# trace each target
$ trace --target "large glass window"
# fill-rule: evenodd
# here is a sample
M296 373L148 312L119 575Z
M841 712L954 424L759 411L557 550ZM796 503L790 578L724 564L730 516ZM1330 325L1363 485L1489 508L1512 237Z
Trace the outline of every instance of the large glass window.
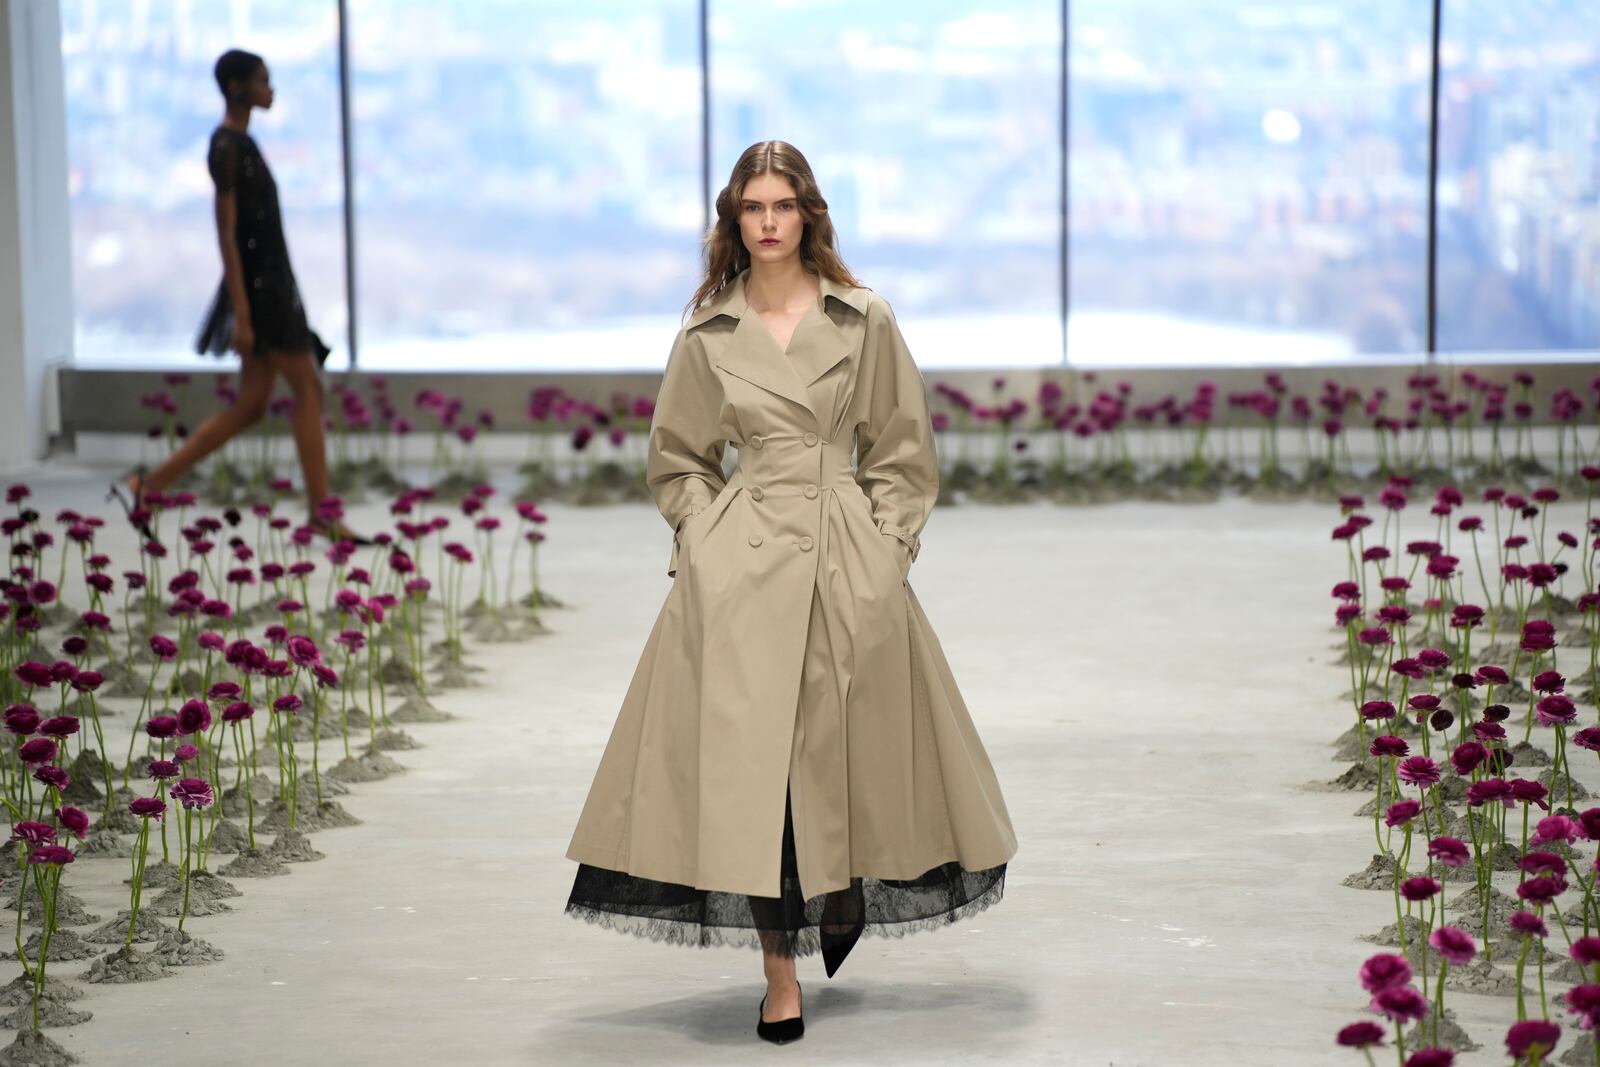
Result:
M251 128L278 182L290 252L312 324L336 349L342 350L346 321L337 60L337 9L333 0L279 0L273 3L203 3L196 0L61 0L78 359L84 363L163 364L193 360L193 340L222 276L206 153L211 133L223 115L223 102L211 73L217 56L231 47L245 48L266 58L278 96L271 112L257 112Z
M1407 355L1425 350L1428 114L1432 15L1429 0L1342 0L1325 3L1249 0L1071 0L1069 161L1070 307L1068 358L1075 363L1295 363L1355 356Z
M1529 0L1511 5L1489 0L1445 0L1442 19L1440 120L1438 345L1441 352L1600 349L1600 57L1594 6L1578 0Z
M847 0L714 0L709 9L713 195L721 188L741 150L758 140L784 139L804 152L830 205L845 260L858 276L889 299L922 366L1047 363L1060 361L1060 0L927 0L917 3L860 3Z
M638 368L662 366L697 277L701 225L701 86L697 0L471 0L352 0L350 7L360 354L363 367Z

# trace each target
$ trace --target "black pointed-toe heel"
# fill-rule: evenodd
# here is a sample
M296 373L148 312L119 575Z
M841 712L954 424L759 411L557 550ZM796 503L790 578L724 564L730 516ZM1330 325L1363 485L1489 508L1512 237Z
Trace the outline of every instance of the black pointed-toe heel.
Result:
M802 1038L804 1034L803 1009L801 1015L791 1019L780 1020L775 1022L767 1022L762 1019L766 997L763 996L758 1014L757 1035L765 1040L777 1044L788 1043Z

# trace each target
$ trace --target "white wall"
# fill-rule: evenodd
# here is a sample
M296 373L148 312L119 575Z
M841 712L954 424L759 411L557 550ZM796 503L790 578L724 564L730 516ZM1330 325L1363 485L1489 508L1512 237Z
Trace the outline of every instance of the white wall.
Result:
M66 134L58 0L0 0L0 472L25 467L43 456L49 430L56 424L53 389L46 389L51 365L71 361L73 328Z

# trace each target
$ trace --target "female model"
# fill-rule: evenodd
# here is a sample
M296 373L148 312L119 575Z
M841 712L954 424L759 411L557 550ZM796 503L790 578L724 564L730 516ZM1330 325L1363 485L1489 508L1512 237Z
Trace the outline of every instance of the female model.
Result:
M235 49L221 56L215 66L215 79L226 100L226 114L211 139L207 164L215 186L215 215L224 276L196 343L196 351L220 355L231 349L241 356L241 384L235 404L203 421L176 451L152 472L136 472L125 481L133 497L132 509L143 509L145 497L166 487L210 453L259 420L266 413L275 377L281 374L291 387L294 403L292 427L308 498L309 526L326 537L367 543L339 523L318 515L318 505L329 496L323 424L323 399L319 367L330 351L308 324L284 239L276 184L256 143L247 132L253 108L271 109L275 94L263 58Z
M826 203L802 154L782 141L747 148L716 201L717 221L706 242L707 273L670 355L651 426L647 478L657 505L675 533L669 574L675 579L631 682L566 855L580 864L566 911L593 922L678 943L760 945L767 983L757 1031L781 1043L804 1033L794 957L820 951L830 978L862 933L893 934L946 924L998 901L1016 841L996 779L932 629L905 579L938 490L938 471L923 382L885 301L856 281L839 258ZM725 444L737 446L739 466L724 478Z

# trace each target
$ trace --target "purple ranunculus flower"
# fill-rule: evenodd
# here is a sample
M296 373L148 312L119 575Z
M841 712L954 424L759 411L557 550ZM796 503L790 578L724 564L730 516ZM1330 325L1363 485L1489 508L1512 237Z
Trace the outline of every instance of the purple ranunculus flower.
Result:
M189 700L180 709L177 716L178 733L185 736L203 732L210 727L212 720L210 708L203 700Z
M24 841L31 845L53 842L57 833L54 827L47 823L26 820L16 823L13 827L10 839L16 841Z
M1570 739L1578 747L1593 751L1600 752L1600 728L1592 727L1586 727L1575 732Z
M38 728L38 732L42 735L57 738L64 738L77 734L79 730L79 721L77 717L69 715L59 715L43 721Z
M53 740L41 737L31 739L23 743L18 752L19 759L25 764L32 765L49 763L54 760L57 752L57 743Z
M60 792L64 792L71 785L71 775L66 769L49 764L38 767L33 773L34 779Z
M1438 765L1430 756L1411 756L1400 762L1396 772L1401 781L1423 788L1427 788L1437 784L1441 777Z
M23 684L34 687L47 687L56 683L49 664L33 661L25 661L17 666L14 670L15 675Z
M1373 997L1373 1009L1396 1021L1413 1021L1422 1019L1429 1013L1430 1003L1410 984L1382 990Z
M1537 692L1544 693L1554 693L1561 692L1565 686L1565 678L1556 670L1546 670L1534 676L1531 682L1530 687Z
M1437 880L1425 875L1421 875L1404 880L1400 886L1400 893L1407 900L1411 902L1421 902L1429 899L1441 891L1443 885Z
M1526 911L1519 911L1512 914L1509 918L1508 923L1514 931L1523 936L1545 938L1548 934L1548 929L1543 919L1535 913Z
M1558 1025L1544 1020L1530 1019L1513 1024L1507 1032L1505 1040L1508 1053L1518 1060L1538 1053L1545 1057L1555 1049L1559 1041L1561 1031Z
M133 815L144 818L161 818L165 813L167 806L165 802L159 798L151 796L152 797L139 797L130 802L129 809Z
M1449 1048L1433 1046L1416 1049L1405 1061L1405 1067L1453 1067L1457 1053Z
M1429 942L1450 963L1459 966L1470 963L1479 948L1472 938L1464 931L1456 927L1447 925L1436 928L1429 937Z
M1522 778L1513 778L1508 783L1514 801L1533 804L1545 810L1549 810L1549 806L1546 800L1548 793L1548 788L1536 781Z
M24 704L14 704L7 708L4 714L6 730L24 738L32 734L39 728L41 717L32 706Z
M81 840L85 838L90 822L89 816L79 808L68 805L56 808L56 815L62 826Z
M226 640L222 634L211 631L203 631L196 638L198 645L203 649L214 652L224 651L226 645Z
M1417 816L1422 810L1420 802L1413 799L1403 799L1390 805L1385 814L1385 821L1388 826L1392 827L1404 825Z
M148 736L155 739L168 739L177 735L179 727L177 717L169 715L153 716L146 722L145 727Z
M186 809L205 808L210 806L214 799L211 785L207 780L196 778L184 778L171 788L171 797Z
M1576 705L1569 696L1559 693L1553 693L1542 698L1535 704L1537 721L1543 726L1567 725L1576 721L1577 715Z
M1441 836L1433 838L1428 847L1428 855L1443 865L1449 867L1461 867L1470 862L1471 856L1466 844L1458 838Z
M91 670L84 670L78 672L71 684L74 690L83 693L91 693L97 691L104 681L103 675L99 672Z
M147 772L148 776L155 779L164 779L176 777L181 771L180 766L175 760L155 760L150 763Z
M70 864L75 860L75 856L71 849L63 846L50 844L37 846L29 853L28 861L30 865L61 865Z
M275 699L273 703L273 710L280 713L297 714L304 707L304 703L298 695L293 693L287 693Z
M1600 962L1600 936L1591 936L1577 938L1571 945L1571 957L1580 964L1589 965Z
M291 663L304 667L322 663L322 653L317 652L317 644L308 637L301 637L297 632L288 644L288 654Z
M1384 1043L1385 1031L1378 1024L1368 1021L1361 1021L1341 1028L1336 1039L1337 1044L1342 1047L1363 1049L1375 1046L1380 1046Z
M1369 754L1379 757L1405 757L1410 749L1404 739L1391 735L1381 735L1373 739L1369 746Z
M171 639L159 634L153 634L148 641L153 654L161 661L172 661L178 656L178 647Z
M1360 710L1362 717L1368 721L1377 720L1385 720L1394 718L1397 713L1394 704L1385 700L1372 700L1364 703Z
M1541 819L1537 822L1534 838L1535 843L1544 844L1558 841L1569 845L1585 835L1584 828L1579 822L1565 816L1553 815ZM1564 866L1557 869L1565 870Z
M1597 1021L1600 1017L1600 985L1592 984L1580 984L1572 988L1563 997L1570 1011L1579 1016L1579 1028L1584 1029L1594 1029Z
M1452 764L1458 775L1465 777L1470 775L1482 762L1488 758L1488 749L1478 741L1469 741L1458 745L1451 754L1450 759Z
M218 681L210 686L207 692L207 698L211 701L233 700L241 696L242 690L238 683L230 681Z
M1396 953L1378 953L1368 958L1363 964L1359 973L1360 983L1367 992L1375 994L1384 990L1407 985L1411 980L1413 972L1410 964L1404 957Z
M251 704L243 701L235 701L226 707L221 715L224 723L239 723L252 718L255 710Z
M1547 874L1525 880L1517 886L1516 892L1519 899L1536 905L1548 904L1567 889L1567 885L1564 879Z
M174 751L174 759L181 764L191 761L199 756L199 749L195 744L186 743L177 746Z

